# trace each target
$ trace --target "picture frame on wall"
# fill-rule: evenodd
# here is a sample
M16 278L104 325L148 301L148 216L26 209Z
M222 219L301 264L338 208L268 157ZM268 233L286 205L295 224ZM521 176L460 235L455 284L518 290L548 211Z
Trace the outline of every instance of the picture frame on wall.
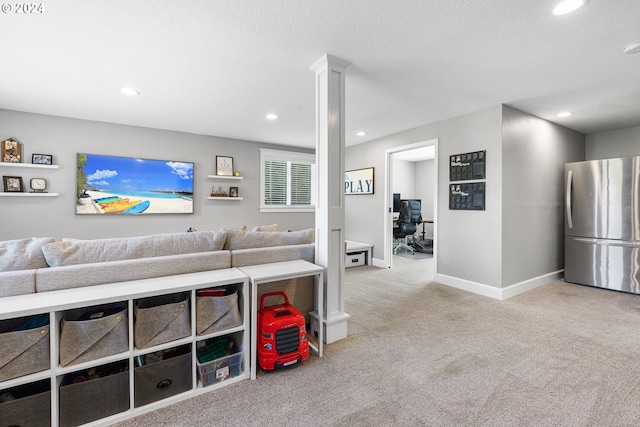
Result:
M12 176L3 176L4 192L24 192L24 188L23 184L22 177Z
M374 168L372 167L348 171L345 172L345 195L359 195L374 194Z
M233 176L234 174L233 161L233 157L223 156L216 156L216 176Z
M8 163L22 163L23 159L23 144L17 139L12 137L2 141L0 148L1 156L0 161Z
M53 164L53 156L48 154L32 154L32 164L51 165Z

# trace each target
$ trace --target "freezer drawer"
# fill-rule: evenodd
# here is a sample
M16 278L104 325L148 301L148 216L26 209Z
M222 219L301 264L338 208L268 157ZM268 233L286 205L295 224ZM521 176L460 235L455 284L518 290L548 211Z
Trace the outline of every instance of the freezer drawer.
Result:
M565 237L565 281L575 283L631 293L640 294L640 242L630 242L601 239Z

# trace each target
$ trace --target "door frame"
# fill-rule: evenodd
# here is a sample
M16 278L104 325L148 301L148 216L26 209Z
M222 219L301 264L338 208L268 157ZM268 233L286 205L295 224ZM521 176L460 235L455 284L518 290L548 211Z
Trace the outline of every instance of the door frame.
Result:
M433 247L434 251L433 258L433 265L434 277L437 273L437 247L438 243L437 234L438 222L437 218L438 214L438 194L439 190L438 179L438 139L436 138L416 143L393 148L385 150L385 176L383 220L384 228L384 256L383 263L385 268L393 268L393 214L392 210L393 202L393 195L391 191L392 183L392 155L396 153L428 146L434 146L434 206Z

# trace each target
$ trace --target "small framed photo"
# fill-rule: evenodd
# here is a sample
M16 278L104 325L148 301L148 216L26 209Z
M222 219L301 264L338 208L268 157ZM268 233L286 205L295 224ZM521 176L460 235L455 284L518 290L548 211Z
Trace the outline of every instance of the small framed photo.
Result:
M48 154L32 154L32 164L51 165L53 164L53 159L52 161L53 156Z
M8 176L3 176L4 192L24 192L22 177Z
M1 142L1 161L11 163L22 163L23 159L23 144L17 139L12 137Z
M230 187L229 193L229 197L238 197L238 187Z
M233 163L233 157L221 156L216 156L216 175L221 176L233 176L234 172Z

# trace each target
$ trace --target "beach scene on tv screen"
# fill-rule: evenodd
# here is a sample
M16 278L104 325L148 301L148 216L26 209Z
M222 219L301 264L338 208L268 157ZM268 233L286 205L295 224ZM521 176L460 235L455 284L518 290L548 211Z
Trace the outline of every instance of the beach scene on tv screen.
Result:
M183 162L133 158L77 153L77 193L76 214L119 214L121 215L193 213L193 162Z

